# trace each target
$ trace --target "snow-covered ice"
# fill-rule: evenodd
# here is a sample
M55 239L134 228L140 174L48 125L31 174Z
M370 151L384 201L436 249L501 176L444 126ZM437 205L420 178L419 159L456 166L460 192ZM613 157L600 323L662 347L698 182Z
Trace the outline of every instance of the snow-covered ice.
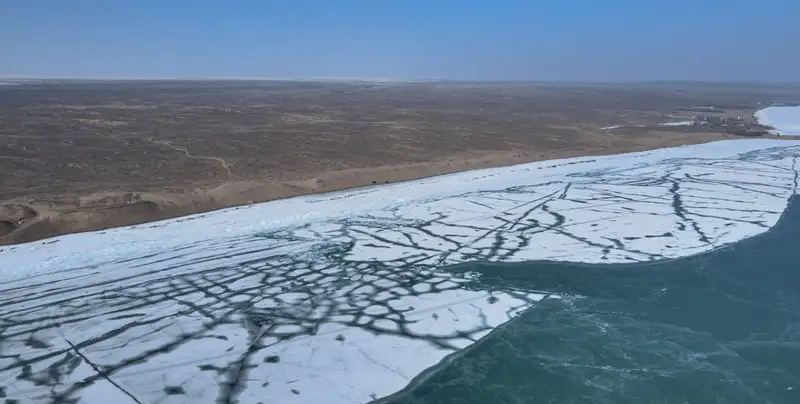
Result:
M754 115L758 122L763 125L771 126L775 128L775 134L789 136L800 136L800 106L771 106L758 111Z
M659 126L689 126L693 125L693 121L679 121L677 122L669 122L660 124ZM646 125L614 125L610 126L602 127L601 130L611 130L623 128L628 127L646 127Z
M628 127L644 127L647 125L611 125L613 126L602 127L601 130L610 130L623 128Z
M659 124L662 126L690 126L694 124L694 122L690 120L685 121L670 122Z
M541 300L560 298L533 290L482 290L474 274L447 272L446 265L474 261L559 260L616 263L675 258L707 251L766 231L776 223L797 187L796 159L800 154L800 141L738 140L615 156L567 159L461 173L422 180L259 204L101 232L72 235L0 249L0 396L21 402L144 403L202 403L218 401L248 403L364 403L397 392L425 370L465 348Z

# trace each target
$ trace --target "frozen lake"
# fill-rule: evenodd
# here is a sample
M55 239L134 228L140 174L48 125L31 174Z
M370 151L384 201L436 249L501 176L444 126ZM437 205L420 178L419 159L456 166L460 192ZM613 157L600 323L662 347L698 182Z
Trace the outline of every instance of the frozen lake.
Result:
M760 124L767 125L774 127L778 135L793 136L800 136L800 106L771 106L758 111L754 114L757 120Z
M800 291L792 272L752 252L718 261L713 256L737 250L740 240L771 233L797 191L799 141L740 140L606 157L576 158L477 171L337 193L289 199L142 225L0 248L0 397L24 403L192 403L237 402L241 403L506 402L590 397L595 402L670 402L665 386L685 380L694 382L677 389L692 402L705 402L709 390L729 403L794 402L800 383L780 359L797 358ZM776 360L765 364L745 355L730 340ZM735 271L741 278L724 278L725 268L733 263L750 265ZM776 290L775 301L749 294L750 290ZM728 306L713 297L728 297L744 306Z

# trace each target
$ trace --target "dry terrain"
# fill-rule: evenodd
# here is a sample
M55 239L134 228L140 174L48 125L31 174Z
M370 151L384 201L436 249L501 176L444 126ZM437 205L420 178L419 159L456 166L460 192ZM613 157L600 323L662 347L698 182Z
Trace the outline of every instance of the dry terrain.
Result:
M387 83L256 81L162 81L108 82L45 81L0 86L0 244L30 241L62 234L133 224L289 196L398 181L463 170L569 156L607 154L736 138L723 133L708 133L696 127L662 126L656 124L686 119L687 112L701 105L750 113L765 104L797 97L799 87L678 83L619 85L500 83ZM608 130L603 127L622 125L640 125Z

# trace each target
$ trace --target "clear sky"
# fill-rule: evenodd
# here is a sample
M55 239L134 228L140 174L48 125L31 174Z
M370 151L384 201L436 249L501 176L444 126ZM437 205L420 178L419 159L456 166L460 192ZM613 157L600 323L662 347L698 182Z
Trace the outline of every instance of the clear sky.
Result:
M79 77L318 77L431 78L491 80L589 80L593 81L690 80L800 81L800 0L483 0L242 0L0 0L0 75Z

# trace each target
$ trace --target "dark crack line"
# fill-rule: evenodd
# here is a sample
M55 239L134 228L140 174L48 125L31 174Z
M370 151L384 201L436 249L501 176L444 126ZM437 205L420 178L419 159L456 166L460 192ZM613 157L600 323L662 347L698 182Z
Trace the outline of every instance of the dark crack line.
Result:
M97 365L96 365L83 354L80 351L69 339L65 338L64 339L74 352L82 358L95 372L129 397L133 400L138 404L143 404L136 397L121 386L115 382L107 375L105 371L100 370Z

